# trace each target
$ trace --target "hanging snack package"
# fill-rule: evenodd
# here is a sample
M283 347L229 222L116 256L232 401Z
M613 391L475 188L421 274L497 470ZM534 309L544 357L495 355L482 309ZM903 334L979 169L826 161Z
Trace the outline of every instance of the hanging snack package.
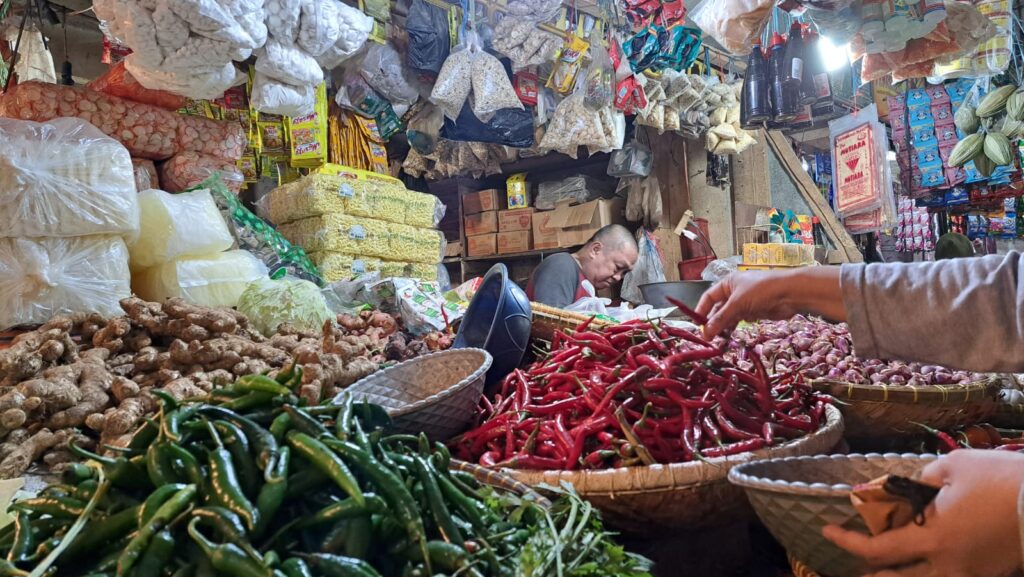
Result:
M410 105L414 104L419 98L419 92L405 76L405 68L401 57L395 49L389 45L372 43L359 61L358 69L364 80L385 98L395 105L401 104Z
M717 41L733 54L739 55L748 54L755 40L759 38L770 17L775 4L775 0L732 0L724 2L720 0L704 0L689 13L691 18L698 27Z
M887 143L879 139L877 129L877 108L873 105L857 112L829 122L833 167L833 180L835 191L834 210L842 218L879 209L888 193L883 189L891 186L891 180L886 178L888 164L886 159Z
M433 5L424 0L413 0L406 21L409 38L408 63L411 69L421 74L434 75L439 73L450 51L448 11Z
M562 94L567 94L573 90L577 76L582 66L584 56L589 48L589 42L575 35L571 35L560 51L546 86Z
M430 101L439 107L447 118L454 120L459 116L472 88L472 68L474 57L479 51L479 47L475 45L476 34L470 33L461 45L456 47L444 62L430 96Z
M516 73L513 78L513 84L516 92L520 100L524 105L531 106L535 106L538 101L538 95L541 85L539 77L534 73L520 71Z
M368 118L375 118L389 103L379 94L358 74L345 74L343 83L339 88L334 101L341 107L354 112Z
M503 65L496 57L486 52L482 51L473 59L471 76L472 86L472 97L471 101L474 114L483 122L488 122L498 110L510 108L523 109L523 105L519 98Z
M611 106L614 98L614 89L613 85L614 71L608 52L603 46L597 45L592 51L592 60L586 75L585 103L589 107L596 110Z
M306 168L315 168L327 162L327 101L325 84L321 83L316 88L315 104L313 113L303 116L286 119L286 127L291 148L290 155L290 162L293 167Z
M609 160L607 175L617 178L636 177L645 177L649 175L653 164L653 155L651 149L634 138L621 149L613 152Z

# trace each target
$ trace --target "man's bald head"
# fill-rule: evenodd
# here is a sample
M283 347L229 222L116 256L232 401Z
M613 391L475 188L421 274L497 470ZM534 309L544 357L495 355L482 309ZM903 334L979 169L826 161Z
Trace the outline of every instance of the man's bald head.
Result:
M622 276L634 266L638 257L638 246L632 233L623 225L613 224L600 228L576 254L584 275L597 289L606 288L621 280Z

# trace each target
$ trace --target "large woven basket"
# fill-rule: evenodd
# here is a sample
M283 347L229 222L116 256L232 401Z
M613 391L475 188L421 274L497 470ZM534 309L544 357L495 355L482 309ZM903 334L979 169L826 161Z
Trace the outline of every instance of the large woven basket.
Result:
M462 432L470 425L484 389L484 377L492 362L491 356L482 349L465 348L446 350L418 357L398 364L373 374L355 383L339 394L335 402L347 395L358 401L366 401L383 406L392 418L395 430L412 434L425 433L433 440L446 440Z
M533 486L543 483L556 486L564 481L572 483L579 494L600 509L606 522L618 530L634 534L662 534L666 531L724 525L744 518L749 512L749 506L743 496L743 491L727 483L727 475L732 467L755 460L776 456L810 455L828 452L842 440L843 423L840 411L828 406L826 424L816 432L796 440L760 451L694 462L588 471L542 471L504 470L513 478Z
M836 398L844 416L847 438L870 438L921 433L920 423L937 429L947 429L985 422L995 412L998 387L989 381L965 385L935 385L914 387L905 385L860 385L827 381L816 381L813 386L816 390L829 394Z
M771 533L794 558L798 559L814 572L831 577L858 577L868 572L862 561L825 540L820 531L827 525L836 525L868 534L866 527L850 501L850 493L854 485L870 481L886 474L894 474L910 477L934 459L935 455L897 454L869 454L865 455L840 455L781 458L750 463L734 468L729 475L730 482L744 489L758 516Z
M997 427L1009 429L1024 429L1024 404L1013 404L1002 402L998 402L995 409L988 422Z
M552 502L529 486L517 480L502 472L464 461L452 460L449 468L467 472L473 475L478 482L488 485L502 491L515 494L521 497L527 497L535 503L544 508L549 508Z
M589 319L590 315L563 310L531 301L532 320L531 335L534 338L550 341L555 331L560 329L572 332L582 323ZM597 327L611 325L611 322L603 319L594 319L590 326Z

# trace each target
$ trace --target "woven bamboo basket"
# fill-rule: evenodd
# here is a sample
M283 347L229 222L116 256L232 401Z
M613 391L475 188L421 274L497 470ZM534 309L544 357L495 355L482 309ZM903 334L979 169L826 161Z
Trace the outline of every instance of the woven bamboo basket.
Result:
M914 387L905 385L860 385L828 381L816 381L813 386L816 390L829 394L836 398L844 416L847 438L870 438L921 433L920 423L937 429L946 429L986 422L996 409L997 386L989 382L982 382L966 385L935 385Z
M999 402L996 407L988 422L994 426L1007 429L1024 429L1024 404L1014 404Z
M868 534L867 527L849 499L853 486L890 474L911 477L937 457L933 455L903 454L869 454L865 455L823 455L769 459L734 467L728 479L738 487L743 487L758 516L775 538L791 555L816 573L833 577L858 577L868 572L864 561L837 547L822 536L821 531L826 525L834 525Z
M384 406L393 421L394 430L414 434L424 432L433 440L444 441L462 432L470 425L484 389L484 378L492 360L491 355L482 349L464 348L441 351L408 360L373 374L355 383L343 391L335 399L336 403L347 395L357 401L365 401Z
M544 508L549 508L552 502L529 486L517 480L502 472L464 461L452 460L449 468L470 473L479 482L509 493L513 493L522 497L528 497L535 503Z
M569 331L573 331L582 323L590 319L590 315L563 310L538 303L531 302L532 318L531 336L535 338L550 341L555 331L560 329ZM602 319L594 319L590 326L598 327L612 325L612 322Z
M794 557L791 554L787 553L787 558L791 568L794 577L823 577L812 570L805 564Z
M666 531L724 525L744 519L751 511L741 489L728 484L727 477L732 467L758 459L827 453L841 441L843 432L842 415L833 407L828 407L825 425L814 433L781 445L754 452L694 462L588 471L544 471L502 470L512 477L531 486L543 484L557 486L563 481L572 483L579 494L600 509L608 525L624 532L641 535L662 534Z

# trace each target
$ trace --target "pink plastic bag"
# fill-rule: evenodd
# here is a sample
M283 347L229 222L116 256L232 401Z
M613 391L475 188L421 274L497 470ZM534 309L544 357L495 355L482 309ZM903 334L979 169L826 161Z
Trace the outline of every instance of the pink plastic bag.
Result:
M229 121L221 121L195 116L179 116L177 135L177 152L191 151L233 162L241 158L247 143L245 132L239 122Z
M179 153L159 166L160 180L163 190L174 193L180 192L200 184L215 172L219 172L221 179L232 193L238 194L244 184L244 176L234 163L194 152L188 151Z

